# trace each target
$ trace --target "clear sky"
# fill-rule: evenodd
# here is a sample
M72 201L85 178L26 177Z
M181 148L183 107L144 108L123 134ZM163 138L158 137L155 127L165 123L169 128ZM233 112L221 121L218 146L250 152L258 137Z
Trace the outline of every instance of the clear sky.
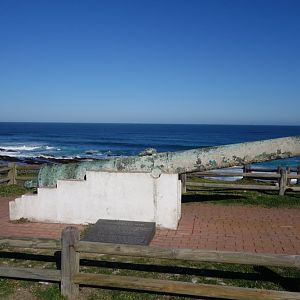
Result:
M277 124L300 125L300 1L284 0L215 1L185 0L119 0L81 0L42 0L30 1L0 0L0 121L98 122L160 123L239 124Z

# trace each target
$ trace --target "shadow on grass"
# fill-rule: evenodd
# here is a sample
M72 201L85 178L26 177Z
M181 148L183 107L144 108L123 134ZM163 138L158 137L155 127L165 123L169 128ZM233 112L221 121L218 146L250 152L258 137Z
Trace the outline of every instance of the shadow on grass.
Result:
M290 278L284 277L280 275L272 270L266 267L261 266L257 266L256 268L255 266L255 270L260 273L261 277L268 278L268 280L274 283L279 285L285 289L294 292L300 292L300 282L299 278Z
M94 267L126 270L148 272L161 273L186 275L206 277L218 279L220 278L224 279L237 280L260 281L269 282L276 284L289 291L300 292L299 278L282 276L266 267L253 267L252 271L249 273L249 267L245 267L248 269L247 271L220 270L214 269L170 266L166 266L150 264L144 264L104 261L98 261L83 259L81 262L81 266L90 267Z
M43 262L55 262L55 264L57 260L56 253L53 257L53 255L32 254L15 252L2 252L1 250L0 255L0 259L10 259L25 260L29 260Z
M184 267L140 263L124 262L99 261L86 259L82 259L79 264L83 267L93 267L109 269L116 269L145 272L161 273L185 275L214 278L217 279L221 278L233 280L233 285L235 280L245 280L255 282L260 281L273 283L282 287L283 289L294 292L300 292L300 285L299 278L293 277L286 277L281 275L266 267L257 267L241 266L225 264L219 264L212 269L208 269L206 264L202 267L190 267L182 266ZM54 255L30 254L7 252L0 252L0 259L12 259L45 262L52 262L56 264L56 268L60 270L61 262L60 260L61 256L61 252L57 251ZM223 267L226 270L219 270ZM220 269L216 269L219 265Z
M222 191L223 193L221 194L217 194L219 193L215 192L212 194L186 194L182 196L182 203L199 202L217 201L232 200L240 200L245 199L247 198L240 195L232 194L224 194L224 191Z

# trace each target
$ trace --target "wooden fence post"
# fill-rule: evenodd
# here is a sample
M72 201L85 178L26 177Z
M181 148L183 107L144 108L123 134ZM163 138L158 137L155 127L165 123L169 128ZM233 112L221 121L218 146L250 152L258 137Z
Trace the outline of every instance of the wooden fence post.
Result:
M280 172L281 178L280 176L279 191L279 195L283 196L285 192L287 183L287 169L285 168L280 168Z
M61 294L70 300L78 299L79 295L79 285L73 283L73 276L79 272L79 261L80 253L75 251L75 246L79 241L80 236L78 228L74 227L66 227L62 233L62 242L61 265Z
M243 165L243 173L251 173L251 165L249 164L245 164L247 165ZM247 177L242 177L245 178L247 179Z
M282 167L278 166L277 168L277 172L280 176L281 172ZM278 186L280 186L281 177L279 177L278 180Z
M287 168L287 174L291 174L291 168L289 165ZM287 185L290 185L291 183L291 178L288 178L287 181Z
M181 173L183 174L180 174L181 185L182 189L182 194L185 193L186 193L186 186L187 174L185 173Z
M300 166L298 166L297 169L297 175L300 175ZM299 185L300 185L300 179L297 179L296 184Z
M243 166L243 173L251 173L251 165L249 164L247 164Z
M9 163L8 166L10 169L8 173L8 176L9 180L8 185L13 185L17 184L17 179L16 181L17 173L17 164L15 163Z

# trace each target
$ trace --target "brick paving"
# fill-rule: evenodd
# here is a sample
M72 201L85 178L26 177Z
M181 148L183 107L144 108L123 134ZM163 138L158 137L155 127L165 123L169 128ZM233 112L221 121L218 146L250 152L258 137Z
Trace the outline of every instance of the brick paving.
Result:
M0 236L3 237L11 236L12 237L28 237L43 238L56 239L60 239L62 229L67 226L71 226L69 224L47 223L32 222L28 223L22 223L18 224L9 222L9 201L14 200L10 198L0 198ZM80 228L83 226L77 226Z
M182 205L182 216L177 230L157 230L155 237L152 241L152 245L200 249L227 251L236 251L266 253L300 254L300 209L276 208L266 208L254 206L229 206L202 204L193 203Z
M177 230L157 230L156 234L151 244L154 246L165 246L179 248L186 248L230 251L239 251L265 253L300 254L300 209L272 208L266 208L250 206L228 206L191 203L182 205L182 216ZM14 224L9 222L8 207L9 198L0 198L0 236L31 237L39 237L60 239L61 231L68 224L29 223L21 224Z

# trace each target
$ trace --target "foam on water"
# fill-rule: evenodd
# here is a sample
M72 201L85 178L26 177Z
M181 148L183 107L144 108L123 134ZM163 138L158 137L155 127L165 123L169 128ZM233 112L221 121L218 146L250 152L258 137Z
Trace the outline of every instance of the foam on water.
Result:
M0 145L0 146L1 149L5 149L7 151L11 150L12 151L32 151L38 149L42 148L40 147L42 146L28 146L24 145L18 146L4 146Z

